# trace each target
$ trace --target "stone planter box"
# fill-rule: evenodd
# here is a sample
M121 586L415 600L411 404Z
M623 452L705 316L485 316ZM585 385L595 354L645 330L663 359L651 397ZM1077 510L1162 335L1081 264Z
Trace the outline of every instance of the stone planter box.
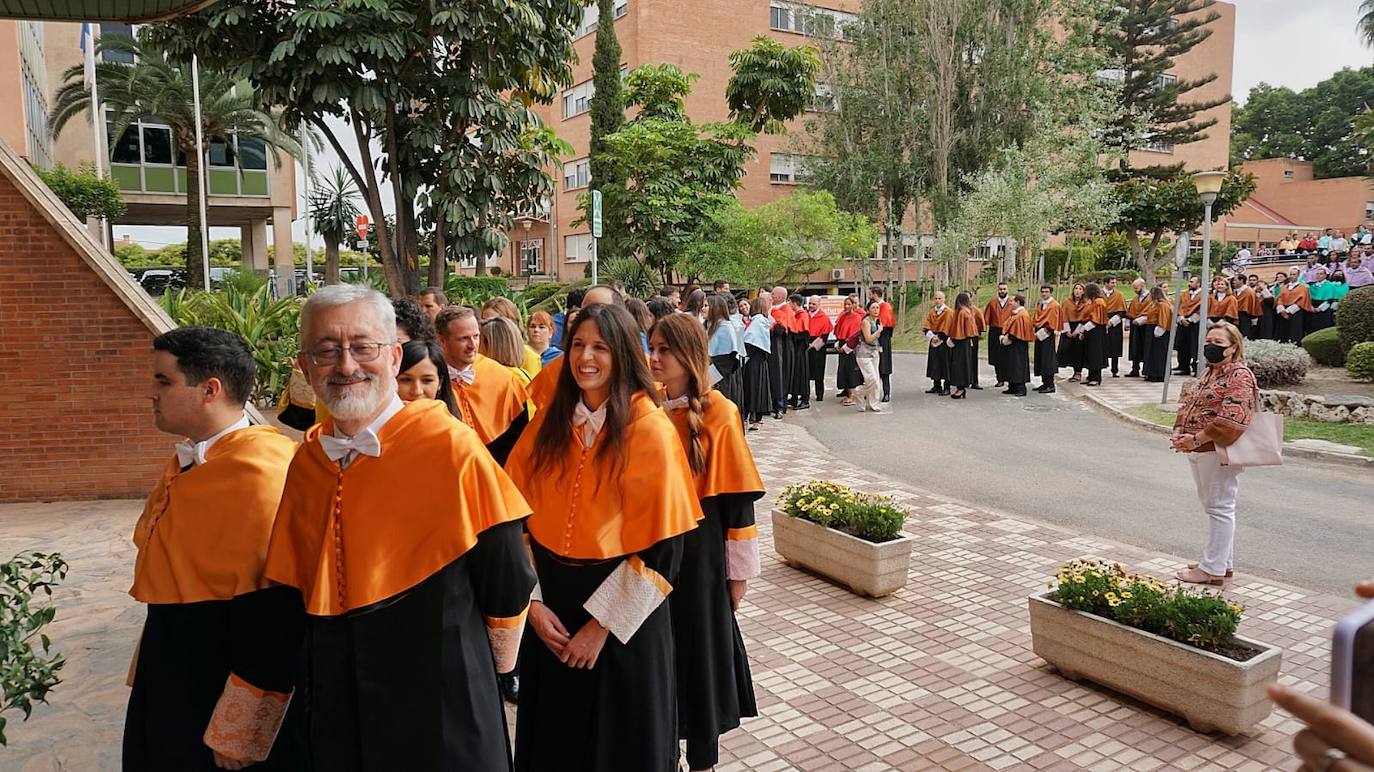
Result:
M1049 598L1052 593L1041 593L1028 598L1033 651L1070 680L1086 679L1183 717L1195 731L1240 734L1269 715L1273 707L1264 689L1277 680L1283 652L1278 648L1237 636L1236 641L1262 650L1248 661L1240 662L1089 614L1065 608Z
M792 517L775 508L772 512L774 548L791 566L809 569L851 589L855 593L875 598L885 596L906 585L911 552L915 539L904 533L894 540L877 544L798 518Z

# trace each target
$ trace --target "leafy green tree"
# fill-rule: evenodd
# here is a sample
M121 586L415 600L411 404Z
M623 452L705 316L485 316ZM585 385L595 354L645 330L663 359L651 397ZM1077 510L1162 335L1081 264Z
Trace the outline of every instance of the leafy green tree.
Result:
M325 268L324 284L329 285L339 283L340 258L339 253L340 244L354 231L356 219L360 212L356 204L358 193L352 181L340 167L334 167L321 184L314 188L309 203L314 230L324 238Z
M1191 231L1202 223L1205 211L1190 177L1184 173L1165 179L1144 177L1117 183L1117 193L1122 203L1121 213L1114 227L1120 228L1122 223L1129 224L1129 230L1120 230L1127 239L1141 275L1152 276L1171 259L1171 253L1160 249L1166 233ZM1229 173L1213 206L1213 217L1218 218L1232 211L1253 193L1255 185L1253 175L1235 170Z
M111 178L97 174L93 164L83 163L74 171L60 162L49 169L34 169L54 193L62 200L78 219L84 220L88 217L97 217L111 222L124 215L127 210L117 183Z
M789 285L803 281L811 273L840 265L843 260L859 258L871 254L878 244L878 228L863 215L849 213L837 207L834 196L828 192L802 190L753 209L747 209L735 202L715 213L709 236L688 249L679 269L685 279L692 282L723 277L738 286Z
M627 77L627 103L641 108L639 114L619 131L605 137L607 152L601 159L609 164L617 182L601 185L606 207L620 211L625 219L623 258L633 259L665 283L671 281L679 258L717 211L733 201L733 192L754 149L747 143L755 136L747 127L733 123L693 124L682 105L694 78L673 65L641 65Z
M60 554L31 552L17 555L0 565L0 747L7 745L5 730L7 719L2 714L18 710L26 720L31 714L34 702L46 703L48 693L61 681L57 674L66 664L65 658L51 652L51 639L42 629L55 619L56 607L51 604L52 589L66 577L68 566ZM36 603L33 598L40 591L48 602Z
M553 189L547 171L567 147L541 125L531 105L549 102L571 78L572 35L583 13L579 0L527 0L513 5L505 0L343 0L339 3L265 3L254 0L223 0L198 13L159 28L184 56L195 50L251 81L263 103L282 106L290 120L308 122L332 145L363 197L373 223L380 223L377 239L389 290L404 295L419 286L419 223L434 223L436 252L476 256L478 271L483 273L487 256L504 249L515 214L535 208ZM344 117L358 147L355 163L325 116ZM395 228L387 226L380 185L382 173L392 182ZM374 159L373 140L381 146L381 156Z
M821 64L816 48L809 45L788 47L770 37L757 35L749 48L732 52L729 56L733 73L727 85L726 96L732 120L748 126L755 132L774 134L785 133L785 122L801 115L812 101Z
M607 161L607 149L605 137L615 133L623 126L625 109L621 71L622 50L618 40L614 22L614 0L597 0L598 20L593 57L593 95L589 107L590 117L589 170L593 188L624 183L616 177L613 165ZM597 243L599 258L611 259L620 254L623 237L623 216L619 210L607 210L603 208L603 236Z
M1312 161L1316 178L1364 175L1369 170L1370 150L1360 138L1356 120L1374 98L1374 66L1355 70L1344 69L1312 87L1297 92L1285 87L1275 87L1262 83L1252 89L1245 105L1233 110L1231 147L1233 163L1256 159L1290 157Z
M200 205L200 167L211 141L235 135L241 140L256 139L295 156L301 156L300 145L279 127L278 117L255 107L253 90L220 71L204 67L200 74L202 147L197 148L191 67L174 62L163 47L147 38L139 39L114 34L100 37L97 50L133 56L134 64L105 60L96 64L96 82L115 138L120 137L139 118L156 118L170 125L173 144L185 158L187 170L187 239L186 265L188 286L203 286ZM81 64L66 70L49 118L55 136L74 118L89 113L90 101ZM273 153L275 164L281 160Z

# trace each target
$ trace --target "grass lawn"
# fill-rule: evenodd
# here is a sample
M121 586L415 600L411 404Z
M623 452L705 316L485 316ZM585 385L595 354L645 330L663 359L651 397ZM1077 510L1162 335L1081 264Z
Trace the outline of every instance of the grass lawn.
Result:
M1285 441L1301 439L1317 439L1360 448L1359 455L1374 457L1374 427L1360 424L1343 424L1284 417ZM1126 410L1130 414L1154 423L1166 426L1173 426L1174 414L1161 410L1154 404L1142 404Z

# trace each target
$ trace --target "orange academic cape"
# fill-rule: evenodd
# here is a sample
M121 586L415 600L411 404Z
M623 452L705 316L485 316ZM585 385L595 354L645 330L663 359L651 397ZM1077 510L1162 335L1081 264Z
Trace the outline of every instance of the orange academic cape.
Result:
M1173 311L1171 306L1167 299L1162 302L1155 301L1151 299L1144 313L1146 317L1146 324L1156 326L1167 330L1172 324L1173 318Z
M995 296L988 301L983 310L982 315L986 323L986 327L1001 329L1009 312L1009 308L999 298Z
M770 314L774 320L776 325L780 325L783 330L791 331L793 322L794 314L793 310L789 304L785 302L781 305L775 306L771 309Z
M561 373L564 368L564 360L565 354L560 354L543 367L527 387L529 398L535 407L537 411L546 408L555 395Z
M1285 307L1292 305L1297 305L1301 311L1312 311L1309 288L1306 284L1299 283L1292 287L1284 284L1275 305Z
M1149 304L1152 302L1148 295L1142 300L1137 296L1133 295L1131 300L1127 306L1126 315L1132 320L1146 314Z
M217 440L206 453L205 462L182 473L176 455L169 460L136 525L133 538L138 550L130 595L141 603L172 604L231 599L269 586L262 574L268 545L295 443L270 426L252 426L232 432Z
M1052 298L1047 305L1038 305L1033 323L1035 329L1046 328L1052 333L1058 332L1062 325L1060 304Z
M301 589L308 614L334 616L384 600L413 587L465 554L487 528L527 516L529 507L471 429L454 419L440 401L421 399L409 403L383 426L378 435L383 450L380 457L358 455L345 470L326 456L319 442L320 433L333 433L333 421L311 428L291 464L267 556L266 574L272 581Z
M1061 317L1064 323L1071 325L1075 325L1089 319L1090 311L1088 302L1084 299L1079 301L1069 298L1061 307Z
M980 331L976 312L972 307L955 310L954 317L949 329L949 336L956 341L980 337Z
M928 313L923 328L923 332L933 332L947 338L954 323L952 308L945 305L943 312L938 313L934 306Z
M1104 288L1102 299L1104 302L1107 315L1122 313L1125 311L1125 303L1123 294L1119 291L1112 291L1109 295Z
M504 433L525 409L529 394L526 386L514 371L494 360L479 354L473 364L476 377L472 384L465 384L460 380L453 381L453 390L463 421L476 431L479 438L483 444L489 444Z
M1027 341L1032 341L1035 337L1030 315L1023 310L1019 313L1009 314L1005 322L1006 326L1002 333L1012 339Z
M670 419L651 397L640 392L632 398L624 445L625 457L619 468L596 456L607 439L603 430L589 449L584 447L581 430L572 431L561 465L534 469L535 441L549 411L540 409L512 451L505 468L533 511L526 525L531 538L553 554L579 560L605 560L641 552L661 541L690 531L703 516L690 469L680 440Z
M1219 301L1214 293L1209 299L1208 318L1213 319L1223 318L1235 320L1238 319L1238 308L1237 299L1235 295L1228 293Z
M1236 295L1238 312L1245 313L1253 317L1260 317L1263 313L1262 297L1250 287L1247 285L1242 287Z
M694 476L698 499L704 499L728 493L763 493L765 489L742 430L738 409L731 401L714 392L706 397L699 434L706 460L706 468ZM687 410L675 410L668 413L685 451L690 441L689 414Z
M1201 297L1201 291L1194 297L1190 290L1185 290L1181 298L1178 311L1180 320L1185 320L1194 315L1200 313Z
M1108 315L1106 303L1102 298L1097 298L1086 305L1084 310L1086 313L1086 320L1090 321L1095 325L1100 327L1106 325L1108 321Z

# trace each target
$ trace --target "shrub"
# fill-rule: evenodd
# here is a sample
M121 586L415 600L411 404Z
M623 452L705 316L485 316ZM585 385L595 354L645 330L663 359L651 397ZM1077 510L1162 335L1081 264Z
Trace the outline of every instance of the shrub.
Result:
M890 498L861 492L826 481L810 481L789 486L782 491L778 505L786 514L842 531L871 542L880 543L890 541L898 537L906 516L905 512L895 506Z
M56 674L65 664L64 657L50 653L50 638L40 630L55 618L56 608L50 604L42 605L32 604L33 596L40 591L47 597L51 596L53 587L66 577L67 565L60 554L34 553L17 555L8 562L0 564L0 713L13 709L21 710L26 720L31 713L33 702L45 703L48 692L61 681ZM6 719L0 715L0 746L6 745L5 729Z
M162 298L163 309L181 326L202 325L228 330L242 336L253 351L257 369L254 397L260 404L273 402L290 380L293 362L299 350L299 328L301 301L296 295L272 300L269 286L253 272L238 272L224 283L221 291L187 290L168 291Z
M1350 351L1346 360L1346 366L1347 374L1353 379L1367 381L1374 380L1374 342L1366 341L1355 345Z
M1374 285L1351 290L1338 306L1336 316L1336 323L1343 349L1348 352L1356 345L1363 342L1374 341Z
M510 297L509 280L503 276L467 276L451 273L446 280L444 289L449 302L453 304L464 304L479 307L486 301L493 297L501 296Z
M1245 350L1246 361L1255 376L1260 388L1270 388L1301 383L1305 378L1312 359L1304 349L1288 344L1265 340L1246 341Z
M1054 600L1065 607L1099 616L1205 650L1218 651L1232 641L1244 608L1202 589L1167 584L1152 577L1127 573L1120 565L1097 561L1075 560L1061 567L1054 581L1047 583L1055 591Z
M59 162L49 170L37 169L37 173L59 199L63 201L77 218L83 220L89 216L93 216L113 220L122 217L127 211L118 183L108 176L98 175L93 164L83 163L74 171Z
M1336 327L1329 327L1310 334L1303 338L1302 346L1319 365L1337 367L1345 364L1345 352L1340 343L1339 332Z

